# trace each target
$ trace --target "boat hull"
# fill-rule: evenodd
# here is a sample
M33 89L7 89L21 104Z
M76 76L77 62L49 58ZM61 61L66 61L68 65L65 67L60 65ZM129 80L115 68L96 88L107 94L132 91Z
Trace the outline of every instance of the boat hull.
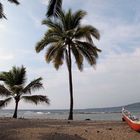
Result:
M133 121L127 116L123 113L122 112L122 117L123 115L122 120L127 122L127 123L132 129L136 131L140 131L140 123L135 121Z

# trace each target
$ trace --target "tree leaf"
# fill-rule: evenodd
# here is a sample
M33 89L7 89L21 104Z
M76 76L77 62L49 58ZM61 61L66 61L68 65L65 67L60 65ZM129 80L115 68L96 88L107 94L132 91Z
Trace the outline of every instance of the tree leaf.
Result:
M43 84L41 82L42 78L40 78L42 77L38 78L30 82L22 91L24 93L30 93L31 95L31 91L36 91L38 88L38 90L42 88L43 88Z
M19 5L20 4L18 0L8 0L8 1L17 5Z
M52 16L57 17L59 12L61 11L62 7L62 0L49 0L48 10L46 14L47 17L51 17Z
M6 97L11 95L11 92L7 89L4 87L5 86L0 84L0 96L6 96Z
M38 95L34 95L30 96L22 96L21 99L23 99L27 102L33 103L37 105L37 104L42 103L50 104L48 103L50 102L49 99L46 97L48 96Z
M6 107L11 101L13 99L10 97L4 100L0 100L0 108Z

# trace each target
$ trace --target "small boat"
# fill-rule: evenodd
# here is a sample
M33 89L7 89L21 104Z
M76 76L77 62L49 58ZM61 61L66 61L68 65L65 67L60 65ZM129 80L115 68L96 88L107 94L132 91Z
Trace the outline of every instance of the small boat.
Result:
M133 115L128 111L123 108L122 109L122 120L127 122L127 123L132 129L136 131L140 131L140 120L136 117Z

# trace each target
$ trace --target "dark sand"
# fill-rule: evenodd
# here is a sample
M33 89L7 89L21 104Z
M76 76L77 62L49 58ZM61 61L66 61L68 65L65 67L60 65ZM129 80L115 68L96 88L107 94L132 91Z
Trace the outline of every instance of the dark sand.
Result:
M133 131L125 122L117 121L72 121L62 120L32 119L18 119L4 118L0 118L0 140L140 140L140 133Z

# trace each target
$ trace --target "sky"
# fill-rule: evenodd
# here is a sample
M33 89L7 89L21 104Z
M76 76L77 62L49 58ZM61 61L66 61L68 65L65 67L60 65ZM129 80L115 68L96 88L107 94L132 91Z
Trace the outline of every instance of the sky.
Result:
M85 63L83 72L80 72L75 65L75 60L73 60L73 74L74 96L74 109L108 107L124 105L137 102L140 102L140 10L140 0L89 0L63 0L63 9L67 10L70 8L74 11L81 9L87 11L87 16L83 19L82 24L92 25L100 31L101 37L100 41L95 41L96 46L102 50L97 61L96 69L90 66ZM37 54L35 51L35 45L43 36L48 27L41 25L41 21L45 18L45 14L47 9L48 0L20 0L21 4L17 6L4 1L4 11L8 19L9 20L0 20L0 71L6 71L10 70L12 66L18 66L25 65L27 72L28 82L41 76L43 79L44 89L32 94L38 94L47 95L51 102L49 106L44 104L36 106L36 105L20 102L19 107L21 109L69 109L69 93L68 74L66 66L64 64L57 72L51 63L47 64L44 57L45 53L45 48L41 53ZM6 108L14 109L14 101Z

